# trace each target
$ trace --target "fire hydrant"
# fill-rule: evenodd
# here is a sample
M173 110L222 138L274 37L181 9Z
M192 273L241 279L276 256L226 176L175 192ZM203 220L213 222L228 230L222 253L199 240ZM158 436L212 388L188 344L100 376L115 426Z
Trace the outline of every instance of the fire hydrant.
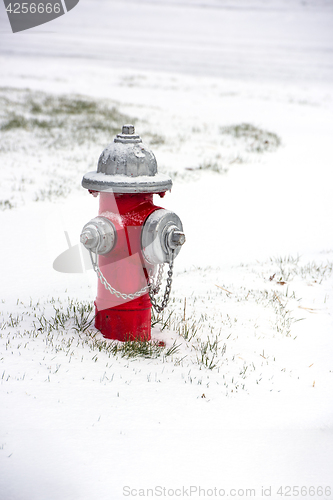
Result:
M93 267L99 279L95 307L95 325L105 337L122 341L137 340L151 340L151 309L152 305L159 314L168 304L171 286L174 260L185 241L182 223L176 214L153 204L153 193L163 197L172 186L172 181L168 176L157 171L157 164L154 154L144 146L140 137L135 132L133 125L124 125L121 133L114 138L114 142L107 146L99 158L97 170L83 175L82 186L95 196L99 195L99 215L86 224L83 228L80 238L81 243L88 249ZM169 266L167 282L161 305L157 303L156 296L161 286L163 267L166 262Z

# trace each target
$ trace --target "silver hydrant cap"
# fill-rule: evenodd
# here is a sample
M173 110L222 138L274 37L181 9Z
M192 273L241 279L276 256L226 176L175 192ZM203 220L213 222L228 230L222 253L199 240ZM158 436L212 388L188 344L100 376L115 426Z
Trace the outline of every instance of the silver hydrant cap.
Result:
M116 135L113 142L106 147L100 156L98 163L97 171L90 172L84 175L82 181L82 186L87 189L97 191L102 191L120 193L157 193L164 192L171 189L172 185L171 179L165 174L158 173L156 159L153 153L143 145L142 140L139 135L135 134L135 127L131 124L127 124L122 127L122 133Z

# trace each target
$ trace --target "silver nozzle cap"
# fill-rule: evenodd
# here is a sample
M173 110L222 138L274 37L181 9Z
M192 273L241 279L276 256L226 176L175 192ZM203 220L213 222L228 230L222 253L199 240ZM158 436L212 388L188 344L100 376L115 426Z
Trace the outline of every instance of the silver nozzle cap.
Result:
M98 233L96 229L92 227L88 227L90 228L84 228L84 229L80 236L80 241L85 247L89 249L96 248L98 245L99 241L99 237Z
M83 228L82 232L80 236L80 240L84 247L97 253L101 255L105 254L111 251L114 247L116 243L117 239L117 234L116 229L113 223L106 218L101 216L97 216L86 224Z
M173 247L182 246L185 242L186 241L185 234L182 232L178 230L174 230L171 232L170 241L170 246Z

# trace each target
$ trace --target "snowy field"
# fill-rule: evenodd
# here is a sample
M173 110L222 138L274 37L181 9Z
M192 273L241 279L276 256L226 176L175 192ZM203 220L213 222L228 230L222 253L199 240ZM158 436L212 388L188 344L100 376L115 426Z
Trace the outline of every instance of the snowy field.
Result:
M160 498L297 498L331 499L333 495L333 255L332 229L333 211L333 5L331 1L242 0L127 1L82 0L70 13L44 26L13 35L2 3L0 7L0 219L2 232L0 322L0 500L119 500L127 497ZM171 301L164 315L153 318L153 342L141 348L109 342L92 326L92 309L98 279L92 270L84 266L78 237L84 224L98 213L98 202L81 187L82 175L96 168L98 157L124 123L131 123L157 157L159 169L173 178L172 192L154 202L177 213L183 221L187 241L176 260ZM57 273L53 268L54 259L67 250L77 265L76 273ZM161 339L167 347L157 347Z

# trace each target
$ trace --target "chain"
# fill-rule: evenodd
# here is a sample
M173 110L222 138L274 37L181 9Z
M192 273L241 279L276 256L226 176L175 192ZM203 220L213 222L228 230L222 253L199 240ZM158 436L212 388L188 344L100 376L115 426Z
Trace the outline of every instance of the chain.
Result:
M159 292L162 280L162 279L164 264L160 264L158 269L158 273L157 278L155 283L153 282L151 274L150 276L150 280L149 284L151 287L152 293L155 295Z
M174 260L174 250L171 249L168 275L166 287L161 305L158 305L154 297L159 291L161 286L164 264L159 265L159 267L156 282L154 283L153 277L151 274L148 279L148 285L144 287L140 290L132 294L126 294L116 290L110 285L100 269L98 263L98 257L96 252L93 257L93 253L89 248L89 253L93 268L101 282L107 290L118 298L121 298L125 300L129 299L132 300L148 292L152 305L158 313L162 312L165 308L169 300L169 296L171 291L172 280Z
M89 250L91 260L93 268L101 282L108 291L112 294L114 294L117 298L121 298L125 300L130 299L132 300L148 292L149 286L144 287L140 290L132 294L127 294L120 292L115 289L110 285L100 269L98 264L97 257L97 253L95 253L95 260L91 250Z
M156 284L155 286L151 281L149 284L149 294L152 305L157 312L160 313L164 310L168 303L171 290L173 270L174 260L174 250L171 250L170 255L169 269L167 273L168 275L167 282L165 290L163 299L161 305L157 304L156 300L155 300L154 296L158 291L160 286L162 274L163 266L160 267ZM161 268L162 267L162 271Z

